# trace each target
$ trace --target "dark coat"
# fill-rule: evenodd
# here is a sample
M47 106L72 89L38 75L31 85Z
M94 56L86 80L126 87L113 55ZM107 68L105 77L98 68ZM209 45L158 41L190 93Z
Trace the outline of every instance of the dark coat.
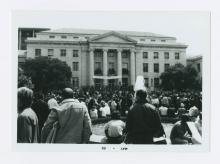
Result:
M135 144L152 144L153 142L153 137L157 135L160 131L161 127L161 123L159 115L154 106L147 103L135 103L131 108L131 109L128 114L126 126L126 128L128 135L128 142Z

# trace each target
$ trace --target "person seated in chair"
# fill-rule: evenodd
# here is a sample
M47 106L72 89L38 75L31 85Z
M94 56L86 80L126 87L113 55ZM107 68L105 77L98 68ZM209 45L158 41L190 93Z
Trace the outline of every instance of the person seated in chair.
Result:
M108 122L105 126L105 133L107 138L107 142L111 144L118 144L123 142L123 131L125 128L125 124L124 122L120 120L120 113L117 111L116 111L112 113L112 120Z
M185 114L184 113L181 117L181 120L175 123L171 131L170 138L172 144L188 144L192 143L192 142L191 138L192 139L191 135L192 135L189 128L187 124L187 121L189 121L189 116Z

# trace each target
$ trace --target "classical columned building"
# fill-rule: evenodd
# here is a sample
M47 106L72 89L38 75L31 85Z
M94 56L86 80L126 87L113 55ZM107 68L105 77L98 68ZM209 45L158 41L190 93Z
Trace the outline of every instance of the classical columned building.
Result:
M163 72L170 66L179 63L186 65L186 51L187 45L176 42L176 38L147 32L121 31L93 30L72 29L60 29L56 30L51 30L37 33L35 38L30 37L26 40L27 46L27 58L33 58L41 56L48 56L52 58L57 58L66 63L71 67L72 73L72 78L73 86L90 86L97 85L95 86L108 85L134 85L137 76L140 75L144 76L145 80L146 86L153 89L159 85L160 81L159 76Z

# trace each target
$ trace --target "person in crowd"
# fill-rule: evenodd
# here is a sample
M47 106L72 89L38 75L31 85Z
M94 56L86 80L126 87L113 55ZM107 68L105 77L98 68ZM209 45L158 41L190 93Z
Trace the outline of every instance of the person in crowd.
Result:
M129 143L138 144L153 144L153 137L157 134L158 134L161 128L161 124L160 117L154 106L150 104L146 103L147 92L143 90L139 90L137 91L136 92L136 101L128 113L126 125L127 138L127 142Z
M112 113L112 120L107 123L104 128L107 139L107 142L113 144L118 144L123 142L123 131L125 128L125 124L124 122L120 120L120 112L118 111L116 111Z
M181 116L181 120L175 123L171 131L170 138L172 144L188 144L192 143L192 139L191 135L192 135L187 124L187 121L189 121L189 116L186 114L182 115Z
M199 113L199 117L198 115L197 118L195 122L195 125L200 135L202 136L202 113Z
M117 106L116 99L114 96L113 98L110 104L111 104L111 111L113 112L117 110Z
M39 141L39 132L38 119L36 113L32 110L31 106L33 99L33 92L31 89L24 87L22 87L18 89L18 94L17 99L18 97L18 108L17 127L17 142L20 143L38 143Z
M184 103L180 103L180 107L178 109L178 116L181 117L181 115L185 114L187 111L186 111Z
M57 102L56 99L52 98L48 100L48 106L50 111L52 108L60 107L59 106Z
M110 109L108 105L105 101L101 101L101 106L99 110L100 110L100 114L102 118L104 118L111 115Z
M191 121L195 122L196 119L199 114L199 111L197 107L195 106L194 106L190 108L188 114L190 117Z
M163 105L159 107L159 109L161 116L167 116L168 110L168 108L164 105Z
M47 121L46 121L42 130L42 138L43 142L46 142L48 136L51 129L52 129L53 125L56 121L58 121L59 127L56 134L55 138L54 143L88 143L91 133L92 135L91 128L91 120L88 113L86 106L82 105L78 100L74 99L73 98L73 90L69 88L65 88L62 94L63 100L60 105L58 110L52 110L48 117Z
M44 100L44 98L43 93L40 92L34 95L36 96L35 99L35 100L32 105L32 108L35 112L37 114L39 126L39 132L41 136L41 131L44 124L50 112L48 105Z
M98 109L97 111L96 106L92 106L90 110L90 115L91 119L97 119L98 117Z

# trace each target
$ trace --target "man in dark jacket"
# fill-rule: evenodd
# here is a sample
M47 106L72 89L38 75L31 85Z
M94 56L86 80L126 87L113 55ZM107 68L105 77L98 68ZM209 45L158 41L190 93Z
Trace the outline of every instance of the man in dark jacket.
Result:
M127 139L128 139L128 143L139 144L153 144L153 137L157 135L160 131L161 127L161 123L159 115L155 109L153 105L146 103L146 98L147 94L146 91L142 90L138 90L136 93L136 101L132 107L131 108L128 114L126 126L126 130L128 134Z

